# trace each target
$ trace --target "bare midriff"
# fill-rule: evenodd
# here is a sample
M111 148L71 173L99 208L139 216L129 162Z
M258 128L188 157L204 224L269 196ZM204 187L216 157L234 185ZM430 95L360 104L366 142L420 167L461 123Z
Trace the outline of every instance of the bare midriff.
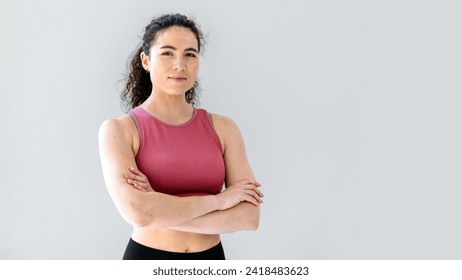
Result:
M144 228L135 227L132 236L133 240L145 246L161 250L173 252L187 252L191 253L196 252L200 252L212 248L220 242L220 235L216 234L203 234L179 231L167 228L143 227Z

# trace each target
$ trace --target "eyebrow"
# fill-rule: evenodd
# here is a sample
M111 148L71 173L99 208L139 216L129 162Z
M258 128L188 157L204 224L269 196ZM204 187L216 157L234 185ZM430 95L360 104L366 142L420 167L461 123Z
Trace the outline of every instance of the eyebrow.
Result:
M171 49L176 51L177 49L174 47L169 45L165 45L165 46L160 47L160 49ZM192 51L198 53L198 51L194 48L188 48L184 50L187 51Z

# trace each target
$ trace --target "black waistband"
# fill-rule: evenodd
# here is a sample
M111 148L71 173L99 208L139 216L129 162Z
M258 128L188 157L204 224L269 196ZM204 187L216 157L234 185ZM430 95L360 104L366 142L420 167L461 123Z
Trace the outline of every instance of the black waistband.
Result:
M211 248L204 251L198 252L185 253L181 252L173 252L161 250L149 247L139 243L130 238L126 249L123 258L125 260L225 260L224 250L221 242L215 246Z

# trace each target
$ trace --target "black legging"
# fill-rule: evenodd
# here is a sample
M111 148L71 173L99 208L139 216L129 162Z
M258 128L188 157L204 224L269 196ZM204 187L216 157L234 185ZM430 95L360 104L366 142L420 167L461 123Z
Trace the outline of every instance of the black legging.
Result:
M122 260L225 260L225 256L223 248L221 242L215 246L211 248L201 252L184 253L180 252L171 252L152 248L141 244L137 242L130 238Z

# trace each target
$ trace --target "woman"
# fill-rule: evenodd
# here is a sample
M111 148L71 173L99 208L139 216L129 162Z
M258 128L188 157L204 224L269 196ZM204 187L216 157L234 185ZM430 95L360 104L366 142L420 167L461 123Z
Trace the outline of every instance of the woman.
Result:
M112 198L120 213L134 228L123 259L225 259L219 233L258 229L259 209L263 195L259 189L260 185L255 179L247 159L243 140L238 128L231 119L194 108L196 83L199 66L199 55L204 37L193 22L181 14L162 16L153 20L146 28L141 47L134 56L123 97L132 108L129 113L104 122L99 129L99 145L105 183ZM222 190L223 182L226 188Z

